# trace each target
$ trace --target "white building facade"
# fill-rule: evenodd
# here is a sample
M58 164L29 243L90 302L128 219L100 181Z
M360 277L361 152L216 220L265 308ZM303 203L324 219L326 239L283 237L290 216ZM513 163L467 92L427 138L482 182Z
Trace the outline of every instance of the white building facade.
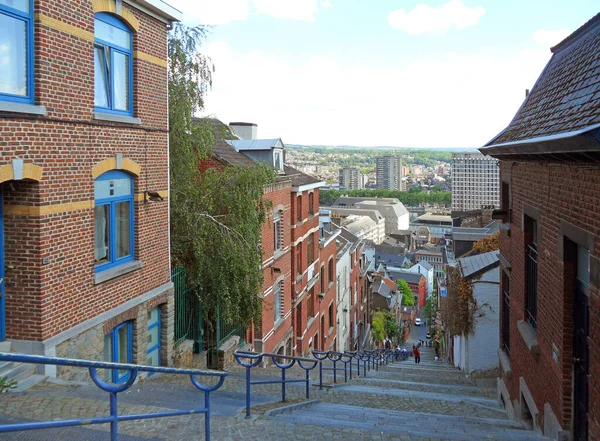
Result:
M499 207L499 197L500 193L498 160L477 152L472 153L453 153L452 158L452 210L462 212L467 211L478 210L485 206L490 206Z

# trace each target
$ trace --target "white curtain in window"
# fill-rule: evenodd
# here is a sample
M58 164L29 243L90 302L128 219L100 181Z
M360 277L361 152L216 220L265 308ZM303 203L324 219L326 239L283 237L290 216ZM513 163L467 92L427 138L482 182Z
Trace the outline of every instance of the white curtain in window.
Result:
M94 218L95 228L95 259L96 263L100 262L104 260L108 260L108 227L107 223L108 217L108 205L95 206L95 214Z

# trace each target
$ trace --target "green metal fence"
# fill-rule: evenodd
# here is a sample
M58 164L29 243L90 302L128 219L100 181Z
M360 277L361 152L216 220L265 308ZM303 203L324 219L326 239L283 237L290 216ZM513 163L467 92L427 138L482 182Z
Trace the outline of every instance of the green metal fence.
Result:
M175 296L175 331L174 340L176 345L185 339L194 340L197 344L202 345L202 330L204 326L203 322L202 305L195 288L187 285L186 278L186 273L184 268L173 268L172 273L172 280L174 284Z
M215 314L209 314L208 320L204 320L202 302L195 287L187 286L185 268L173 268L172 276L175 292L175 345L186 339L195 341L195 352L200 352L211 349L219 349L226 340L235 335L240 337L240 346L245 344L246 329L238 323L230 323L222 320L219 308Z

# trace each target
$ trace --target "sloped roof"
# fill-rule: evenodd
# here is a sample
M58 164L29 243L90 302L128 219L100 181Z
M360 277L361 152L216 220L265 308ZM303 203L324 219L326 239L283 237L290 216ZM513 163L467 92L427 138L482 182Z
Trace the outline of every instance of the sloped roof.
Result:
M400 279L405 280L407 283L419 285L420 281L424 276L419 273L413 273L408 271L404 271L394 270L388 269L389 278L395 282Z
M242 167L246 166L246 167L255 165L255 161L243 154L236 151L233 147L228 144L228 140L235 139L236 137L227 125L215 118L193 118L194 124L201 124L208 123L212 131L214 138L214 142L212 148L213 153L217 159L228 165Z
M552 49L553 55L522 105L508 126L480 151L495 157L503 157L519 155L582 153L591 151L596 159L600 159L600 13Z
M284 166L284 171L285 175L289 177L292 182L292 186L297 187L304 185L317 184L315 183L323 182L319 179L313 177L301 172L295 168L285 165Z
M283 148L283 144L279 138L275 139L240 139L228 140L227 142L230 146L234 147L236 151L247 150L259 151L262 150L270 150L274 148Z
M457 259L458 261L462 277L468 279L473 277L484 271L486 271L499 265L499 250L495 250L486 253Z
M421 260L414 266L418 265L422 266L426 271L432 270L433 268L433 266L426 261L425 260Z

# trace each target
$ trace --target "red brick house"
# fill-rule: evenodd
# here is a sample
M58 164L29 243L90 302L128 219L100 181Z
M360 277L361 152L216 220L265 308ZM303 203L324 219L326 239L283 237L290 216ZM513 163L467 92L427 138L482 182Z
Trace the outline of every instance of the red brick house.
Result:
M167 87L167 30L182 14L166 4L145 0L133 1L93 0L78 2L33 0L20 2L1 2L0 16L15 32L0 32L0 45L14 49L10 56L18 57L1 69L0 90L0 341L7 340L14 351L85 359L167 365L171 363L173 326L173 291L170 275L168 198L169 182ZM87 377L87 371L41 366L45 374L74 380ZM115 371L113 381L122 380Z
M501 190L501 210L494 213L502 220L500 247L501 278L500 373L498 380L499 398L513 417L554 439L582 441L600 439L600 409L593 404L600 402L600 231L600 15L599 14L552 49L552 57L508 127L480 150L500 160Z
M253 345L255 351L290 355L293 342L291 307L291 209L290 205L291 191L291 178L284 174L282 162L284 147L280 140L233 139L237 136L245 136L248 131L251 136L256 136L256 125L251 123L231 123L229 127L215 119L209 119L215 138L212 148L213 153L212 157L202 161L199 165L201 171L211 168L222 169L227 166L246 167L255 165L257 161L268 163L279 170L274 183L264 187L264 199L270 202L269 212L262 229L263 274L262 301L262 320L247 331L246 342ZM256 141L252 147L247 141Z
M319 337L320 319L319 286L318 282L320 277L321 260L319 244L320 240L319 215L319 189L325 183L290 167L284 166L285 173L292 180L291 205L292 281L292 316L294 332L296 339L293 349L295 355L308 354L310 350L316 348Z

